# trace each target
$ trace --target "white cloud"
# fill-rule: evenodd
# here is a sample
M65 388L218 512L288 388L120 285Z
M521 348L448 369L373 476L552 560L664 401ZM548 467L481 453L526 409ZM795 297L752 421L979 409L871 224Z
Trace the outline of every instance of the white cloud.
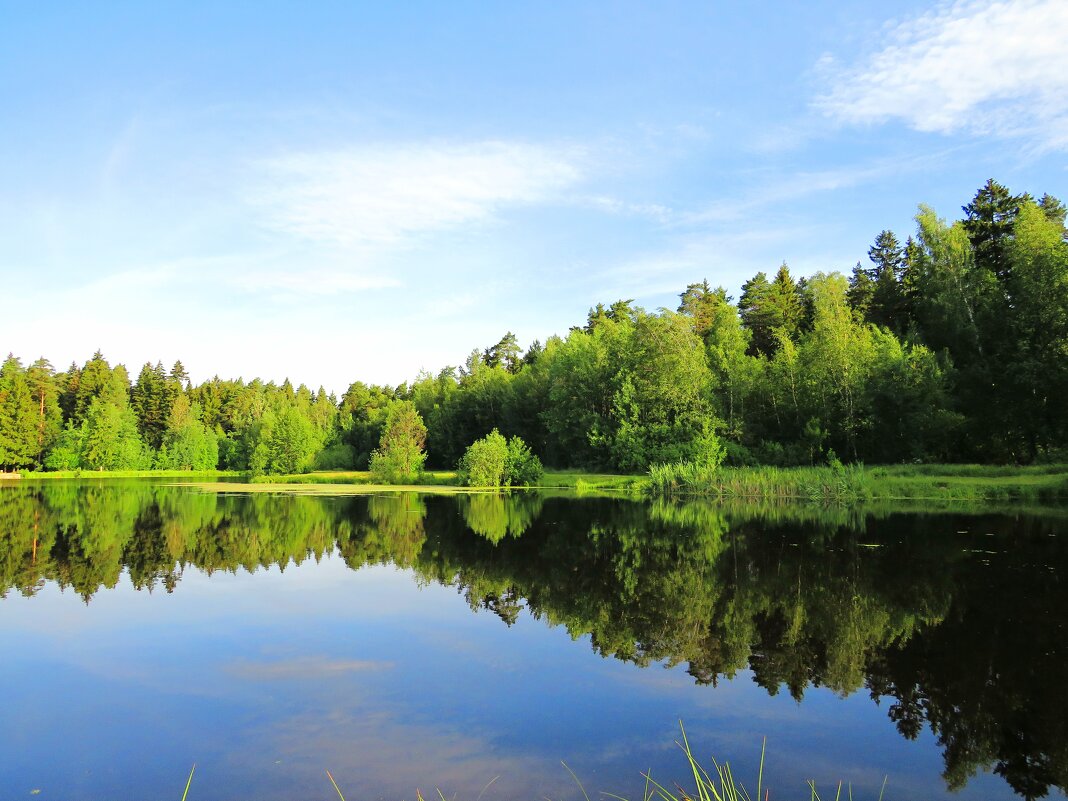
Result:
M381 146L288 155L259 163L263 175L248 199L261 208L267 226L306 240L349 247L396 246L424 234L488 220L507 205L544 202L581 178L575 151L517 143L491 141L472 144L433 145L421 144Z
M658 223L668 223L675 214L670 207L661 204L651 203L631 203L609 195L594 195L574 199L577 204L598 210L610 214L645 218Z
M919 131L950 133L959 131L1006 136L1030 136L1047 148L1068 145L1068 4L1062 0L1023 0L996 2L971 0L947 5L910 20L887 26L888 44L862 64L841 70L829 56L821 60L820 69L831 76L831 89L816 100L816 106L833 118L851 124L879 123L898 118Z

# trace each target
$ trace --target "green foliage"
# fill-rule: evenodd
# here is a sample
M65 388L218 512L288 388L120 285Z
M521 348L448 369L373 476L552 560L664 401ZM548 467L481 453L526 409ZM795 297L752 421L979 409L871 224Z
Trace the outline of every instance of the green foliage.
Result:
M191 404L185 395L180 395L173 404L161 444L155 460L156 467L165 470L193 470L197 471L214 470L219 462L219 439L198 419L200 412L198 407Z
M507 467L509 454L508 443L504 436L495 428L491 433L471 444L467 449L457 466L457 480L461 485L483 487L500 487L508 485Z
M475 532L495 544L508 536L518 537L530 527L541 511L542 500L539 495L527 493L507 494L478 493L460 496L457 502L466 524Z
M544 470L540 459L520 437L514 436L508 440L506 470L508 484L512 487L537 485L541 480Z
M829 467L790 468L724 468L716 470L685 462L652 466L650 470L649 491L655 496L698 496L731 499L743 498L753 500L783 499L788 498L808 501L850 503L870 498L872 494L863 466L844 466L835 459Z
M81 455L81 467L93 470L124 470L145 468L151 466L151 455L143 446L137 428L136 416L125 400L125 395L119 396L121 402L112 402L107 395L101 395L90 402L83 425L83 435Z
M489 434L473 442L467 449L457 464L457 483L466 486L493 488L536 485L542 477L543 467L540 460L519 436L506 440L496 428Z
M584 325L522 351L517 335L508 331L494 346L473 349L463 366L420 374L410 386L388 387L354 382L341 399L291 383L213 379L193 387L183 365L145 364L132 387L125 366L111 365L100 352L59 374L43 359L26 368L12 355L0 367L0 470L101 469L103 465L205 466L211 462L214 439L218 466L261 474L287 474L319 469L364 469L372 463L382 477L416 476L423 465L381 446L395 403L411 403L425 425L420 449L433 467L455 466L471 443L495 429L507 440L518 437L551 466L638 473L655 464L678 463L787 466L824 463L832 450L847 462L883 463L942 460L1027 463L1057 460L1068 451L1068 245L1064 203L1046 194L1039 202L989 180L963 208L964 220L946 221L925 205L916 214L916 232L903 243L893 231L881 230L850 278L833 271L795 280L784 263L771 277L763 271L744 283L738 303L705 280L687 285L676 311L646 311L627 299L591 307ZM536 471L499 479L500 484L529 483ZM128 437L131 413L137 437Z
M25 371L17 358L10 354L0 367L0 469L8 470L30 467L39 453L38 434L38 417Z
M373 479L385 483L415 483L421 475L426 458L425 447L427 430L420 415L411 401L401 400L393 402L387 407L383 430L379 446L371 455L370 470Z

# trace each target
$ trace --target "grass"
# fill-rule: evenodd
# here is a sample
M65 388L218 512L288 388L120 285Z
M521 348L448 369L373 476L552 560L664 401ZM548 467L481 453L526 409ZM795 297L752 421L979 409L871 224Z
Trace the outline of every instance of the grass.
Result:
M928 465L773 467L724 467L705 469L688 462L653 466L647 476L562 470L546 471L534 489L548 495L610 496L647 494L656 497L702 497L727 502L813 503L855 505L876 501L1048 503L1068 500L1068 465L1009 466L962 464ZM300 474L248 477L247 473L232 471L59 471L22 473L24 480L153 478L158 479L181 479L207 490L237 492L292 492L306 494L360 494L399 490L440 493L483 492L489 488L457 487L455 471L428 471L417 485L375 485L368 471L323 471ZM245 482L218 480L244 478Z
M249 484L280 484L371 485L373 481L369 471L318 471L302 474L262 475L249 478ZM418 486L447 486L455 484L456 471L427 471L422 476Z
M216 470L206 471L160 470L80 470L48 471L22 471L19 475L24 479L42 480L65 479L104 479L127 478L187 478L210 477L239 477L247 474L239 471L224 471Z
M1017 467L970 465L902 465L871 467L848 465L780 468L776 467L702 468L689 462L652 466L648 490L654 496L698 496L726 500L759 501L793 500L849 504L879 500L975 501L980 502L1029 501L1043 502L1068 500L1068 465L1052 465Z
M768 467L724 468L710 468L684 462L652 466L650 472L649 493L658 496L700 496L728 500L770 501L780 499L853 503L869 499L871 494L864 468L855 466L786 468Z

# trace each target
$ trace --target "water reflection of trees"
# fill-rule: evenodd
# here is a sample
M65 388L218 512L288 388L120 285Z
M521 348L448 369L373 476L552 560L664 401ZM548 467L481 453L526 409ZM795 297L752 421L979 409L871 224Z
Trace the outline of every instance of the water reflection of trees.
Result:
M844 695L866 688L907 738L930 726L944 749L947 784L959 788L976 770L992 766L1022 796L1039 796L1068 779L1065 629L1066 590L1059 578L1067 562L1062 522L1038 517L865 514L843 510L738 507L483 495L458 499L399 494L365 497L218 495L144 484L27 484L0 491L0 590L33 594L49 580L89 600L98 590L115 586L125 569L134 587L175 591L184 569L235 571L296 564L337 551L351 568L388 562L413 570L421 579L456 586L474 609L489 609L510 625L523 611L588 640L598 653L637 663L685 664L696 682L713 684L748 667L757 683L773 694L785 689L800 700L809 686L824 686Z

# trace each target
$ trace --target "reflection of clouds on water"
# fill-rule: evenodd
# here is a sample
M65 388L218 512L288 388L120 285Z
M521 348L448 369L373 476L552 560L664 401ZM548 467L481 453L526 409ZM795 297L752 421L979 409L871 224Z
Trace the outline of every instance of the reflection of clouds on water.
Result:
M328 768L347 797L411 798L418 787L426 799L439 787L447 797L476 799L486 784L499 777L486 792L484 799L523 797L571 798L576 788L564 770L551 759L505 750L492 741L492 732L462 731L446 721L436 723L406 719L391 711L367 709L340 698L332 708L307 711L246 731L238 748L228 761L242 775L261 775L277 759L284 770L269 770L284 783L273 780L249 789L249 797L285 797L288 789L290 798L329 798L333 791L323 773Z
M293 679L319 678L351 673L384 670L392 668L394 663L383 661L344 659L334 659L324 656L308 656L293 659L257 662L241 660L224 665L222 669L238 678L263 681Z
M1008 677L996 688L970 687L961 671L922 673L925 642L949 654L966 651L989 620L1029 620L1051 604L1039 593L1009 592L990 605L982 584L969 583L969 557L943 529L958 522L934 517L866 518L862 539L837 519L728 515L720 507L547 499L537 510L488 494L480 504L449 498L418 499L201 498L179 488L81 488L68 497L56 487L31 498L58 528L33 560L15 529L5 587L43 575L46 584L30 599L11 591L0 607L0 674L20 690L9 702L8 766L0 765L0 786L31 776L58 753L63 767L50 789L68 798L152 794L174 766L198 761L198 781L217 794L268 799L331 798L323 770L334 771L347 794L410 800L416 787L475 799L485 783L501 774L486 798L581 797L559 760L573 767L588 789L640 798L645 768L669 782L688 770L675 745L680 717L702 758L730 759L739 776L755 776L761 737L769 735L767 775L780 795L790 798L811 774L824 792L843 777L874 798L885 766L892 766L891 787L921 798L941 795L942 748L974 745L973 723L1013 727L1056 744L1061 724L1040 714L1056 707L1058 684L1040 681L1014 651L995 656ZM904 741L886 714L896 688L915 688L901 703L925 703L926 693L952 691L944 706L969 713L951 718L944 747L916 713L920 741ZM1017 664L1026 669L1035 723L999 717L998 698L1019 684ZM1043 536L1013 550L1024 563L1060 564L1057 539ZM129 516L135 500L140 505L135 528L69 527L63 519L108 519L107 502ZM996 776L977 776L960 797L1005 798L1010 789ZM1021 571L1003 575L1059 599L1057 585ZM1037 519L1003 523L1016 543L1025 524L1039 535L1060 530ZM1039 639L1025 653L1054 654L1051 635L1036 628ZM171 593L156 576L171 575L177 562L181 579ZM1000 753L995 742L975 760L980 770ZM865 686L887 699L877 707L866 692L838 696ZM951 603L977 614L947 618ZM529 519L521 536L510 536L512 523ZM981 710L968 710L968 698L981 698Z

